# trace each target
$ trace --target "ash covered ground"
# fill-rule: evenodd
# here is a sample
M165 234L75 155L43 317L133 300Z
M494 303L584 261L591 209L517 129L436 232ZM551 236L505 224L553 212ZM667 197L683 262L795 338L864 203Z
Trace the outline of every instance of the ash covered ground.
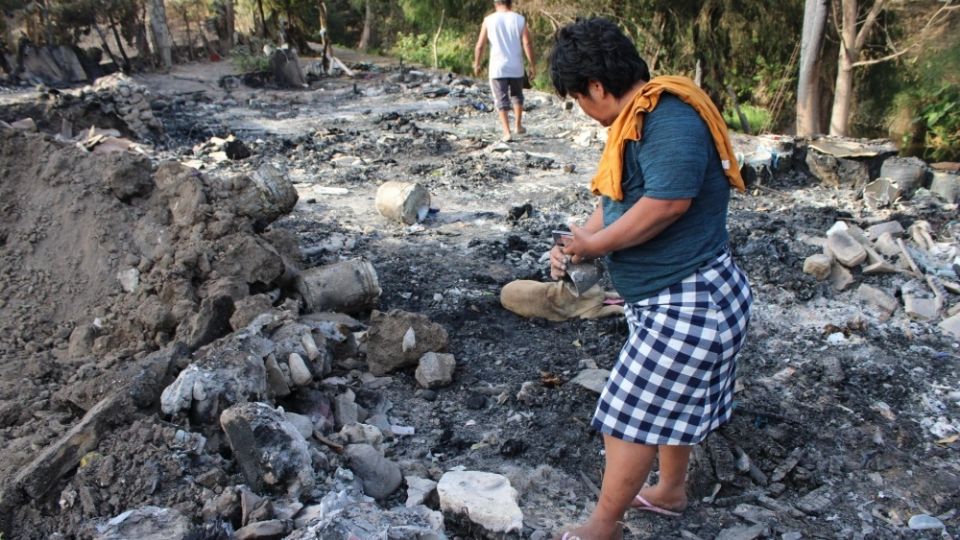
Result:
M357 76L320 78L303 91L256 89L237 84L224 64L203 64L74 91L7 90L0 97L0 119L11 123L30 116L38 131L0 128L0 484L4 538L251 538L546 538L589 515L603 469L600 438L588 425L598 395L573 379L611 367L627 332L622 317L557 322L519 317L500 306L499 290L514 279L545 280L552 231L589 215L596 201L586 188L603 146L603 134L592 121L547 93L528 92L525 136L500 144L485 83L364 58L351 63ZM957 207L925 191L889 204L869 204L858 177L827 186L809 163L807 141L794 141L765 164L747 193L732 196L729 223L732 252L750 278L756 299L747 345L739 356L735 419L696 450L690 473L690 507L679 520L628 511L626 538L937 538L960 534L960 348L946 326L959 299L950 262L960 237ZM858 263L819 279L803 269L810 256L822 253L837 222L869 236L870 226L897 221L910 258L880 253L893 270L874 274ZM382 291L376 304L330 313L312 313L297 279L318 268L359 258L371 262ZM377 188L387 181L416 182L430 191L432 212L412 226L387 220L375 207ZM501 475L471 490L493 493L493 511L451 509L433 488L458 470ZM417 358L429 351L452 354L456 364L449 384L425 389L416 374ZM938 302L931 318L908 303L914 298ZM738 150L753 153L764 140L738 137ZM864 292L862 284L885 292L893 305ZM869 182L879 176L879 161L863 167ZM121 152L97 152L100 145L135 145ZM119 130L99 137L90 127Z

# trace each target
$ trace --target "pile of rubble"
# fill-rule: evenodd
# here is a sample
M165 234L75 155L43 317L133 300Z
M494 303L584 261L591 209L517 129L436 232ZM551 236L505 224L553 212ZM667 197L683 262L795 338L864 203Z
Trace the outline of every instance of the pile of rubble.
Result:
M885 312L883 319L889 318L903 303L904 312L912 319L927 322L938 322L944 314L948 317L940 322L940 327L953 338L960 338L960 304L949 305L951 294L960 295L960 249L955 236L953 242L935 242L929 222L921 220L911 225L906 231L898 221L878 223L864 229L845 222L838 222L828 231L825 239L808 239L809 243L821 246L824 253L808 256L803 263L803 271L819 280L829 280L835 291L842 291L857 282L850 269L860 270L864 276L892 274L900 277L896 286L901 302L886 290L865 283L860 285L858 292L861 298ZM909 234L910 245L906 243L903 236Z

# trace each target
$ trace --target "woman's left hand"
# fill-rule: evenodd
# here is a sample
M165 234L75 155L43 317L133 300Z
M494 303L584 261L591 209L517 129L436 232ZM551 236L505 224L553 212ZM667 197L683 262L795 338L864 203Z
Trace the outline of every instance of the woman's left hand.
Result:
M569 238L563 248L564 253L572 256L571 262L578 263L597 258L604 254L601 250L596 247L597 241L597 235L584 228L571 224L569 226L570 230L573 234L572 238Z

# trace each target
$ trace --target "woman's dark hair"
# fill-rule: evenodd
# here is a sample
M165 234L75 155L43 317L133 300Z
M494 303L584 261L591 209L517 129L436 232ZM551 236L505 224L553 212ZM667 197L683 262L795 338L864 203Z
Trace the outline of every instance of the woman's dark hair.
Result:
M580 20L561 29L555 35L553 48L549 57L551 81L558 94L564 98L570 93L587 94L589 81L596 80L617 98L621 97L638 82L650 80L648 66L639 55L633 42L611 21L601 18Z

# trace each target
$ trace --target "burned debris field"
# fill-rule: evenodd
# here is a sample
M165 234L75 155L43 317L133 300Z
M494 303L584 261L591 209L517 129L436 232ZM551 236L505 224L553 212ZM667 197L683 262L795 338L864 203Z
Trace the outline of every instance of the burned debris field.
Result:
M0 88L0 525L4 538L292 538L547 538L590 514L603 471L602 441L589 424L598 393L628 332L623 317L524 318L502 307L500 290L516 280L547 281L552 231L587 218L597 201L587 188L604 143L605 132L568 101L532 90L526 102L526 135L501 143L485 83L390 61L343 57L352 75L322 77L300 91L251 86L223 63L185 64L167 74L115 75L78 88ZM624 537L705 539L804 538L946 538L960 535L960 230L957 167L900 157L886 141L735 135L734 142L749 188L731 197L730 248L754 288L754 315L738 363L734 419L695 450L690 469L690 505L680 520L628 511ZM401 204L415 183L420 203L412 214Z

